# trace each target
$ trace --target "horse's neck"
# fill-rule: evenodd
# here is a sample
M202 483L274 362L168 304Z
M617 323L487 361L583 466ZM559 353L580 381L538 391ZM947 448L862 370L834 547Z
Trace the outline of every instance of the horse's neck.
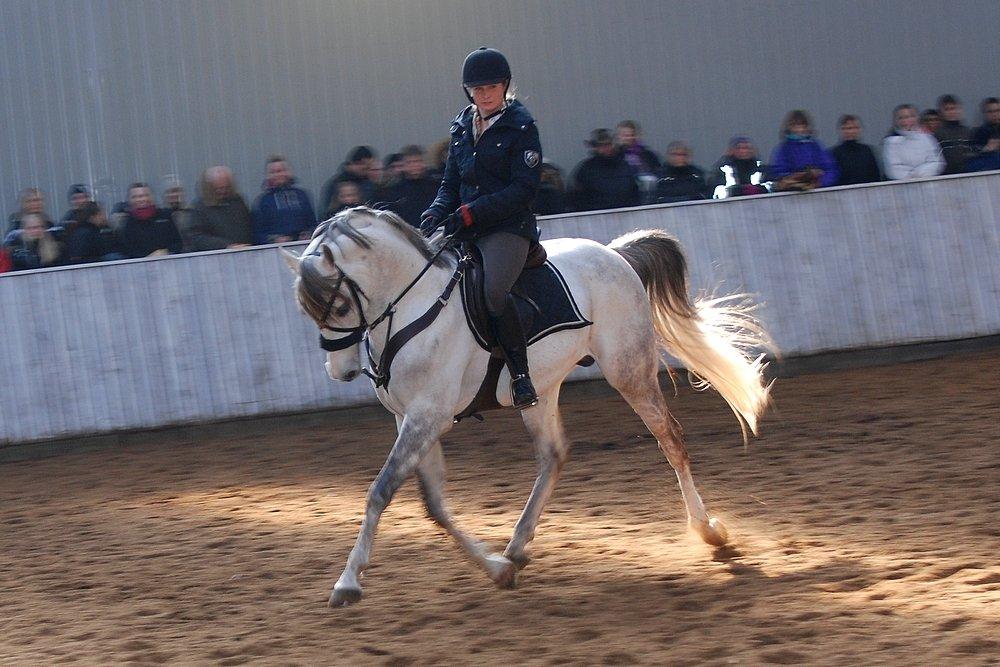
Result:
M431 307L444 290L452 274L452 270L441 266L431 266L426 272L395 306L392 318L392 334L419 317ZM403 261L391 271L384 272L372 287L361 286L370 300L365 306L365 317L370 322L384 313L386 309L410 284L425 266L427 262L421 257L419 262L413 261ZM371 334L371 340L376 349L383 350L389 331L388 322L383 322Z

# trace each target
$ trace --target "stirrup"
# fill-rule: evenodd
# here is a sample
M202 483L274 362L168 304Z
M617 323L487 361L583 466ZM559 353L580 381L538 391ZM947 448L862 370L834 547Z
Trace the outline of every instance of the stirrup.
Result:
M531 407L537 404L539 400L532 384L530 378L527 374L521 374L512 378L511 383L511 390L512 404L514 408L521 410ZM519 391L515 391L515 384L520 384Z

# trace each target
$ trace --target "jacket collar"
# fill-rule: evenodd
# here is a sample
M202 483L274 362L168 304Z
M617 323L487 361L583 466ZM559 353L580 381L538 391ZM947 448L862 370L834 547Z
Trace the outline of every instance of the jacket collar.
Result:
M534 122L533 118L524 106L517 100L508 101L506 109L500 115L492 127L500 126L504 126L520 128ZM474 114L474 105L469 104L454 120L454 123L459 125L471 133Z

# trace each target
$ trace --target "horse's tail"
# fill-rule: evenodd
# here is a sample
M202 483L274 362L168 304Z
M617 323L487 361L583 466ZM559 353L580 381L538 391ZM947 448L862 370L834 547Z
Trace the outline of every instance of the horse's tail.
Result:
M722 396L736 415L746 440L746 427L756 434L758 421L768 404L770 386L764 380L765 355L757 351L770 347L765 333L752 313L754 307L744 295L690 299L688 295L686 261L678 241L662 230L642 230L623 235L608 245L623 257L638 275L646 289L651 304L654 327L661 347L678 359L695 378L692 384L697 388L714 387Z

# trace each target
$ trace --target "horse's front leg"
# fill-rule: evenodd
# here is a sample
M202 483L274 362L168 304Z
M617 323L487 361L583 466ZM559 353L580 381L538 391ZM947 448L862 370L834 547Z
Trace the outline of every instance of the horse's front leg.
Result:
M330 606L344 606L358 601L362 594L360 578L369 561L374 537L380 517L399 488L413 472L419 463L451 423L451 415L409 414L402 420L397 438L385 463L371 485L367 495L365 512L356 542L349 556L345 569L335 585L329 600Z

